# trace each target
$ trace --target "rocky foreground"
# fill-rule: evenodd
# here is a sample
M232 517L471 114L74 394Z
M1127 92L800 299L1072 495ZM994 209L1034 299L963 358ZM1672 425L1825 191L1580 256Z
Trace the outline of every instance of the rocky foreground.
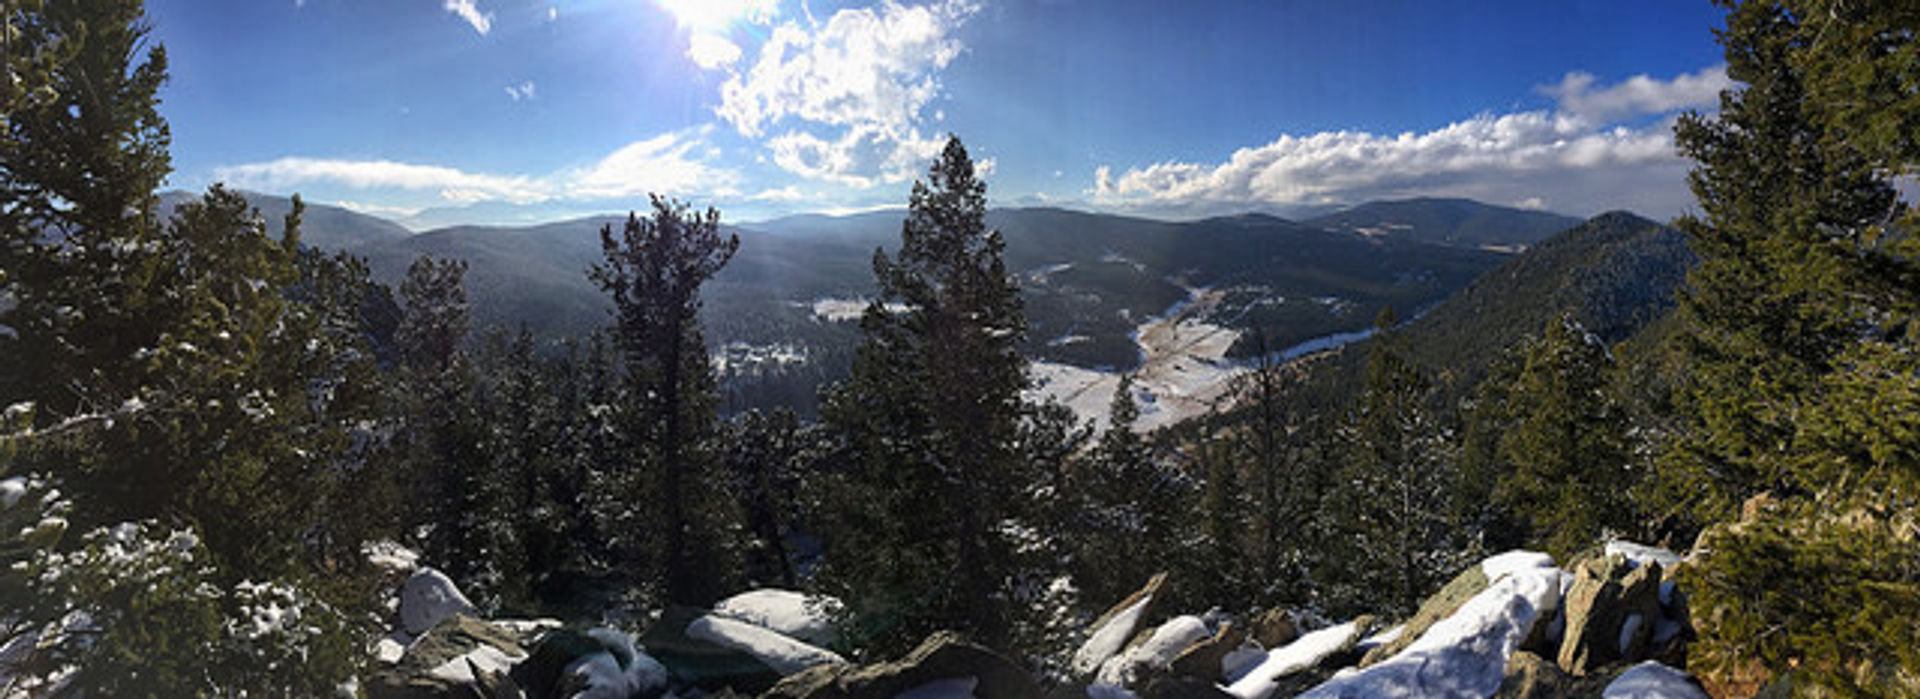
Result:
M1500 554L1462 572L1407 619L1392 624L1368 615L1334 624L1280 608L1247 619L1172 613L1155 607L1165 576L1157 576L1084 629L1085 640L1066 664L1067 677L1044 688L1029 668L951 633L934 634L904 658L858 666L835 653L830 600L779 590L757 590L730 598L710 609L668 608L638 636L608 628L574 629L553 621L482 620L449 579L428 567L412 570L398 596L395 630L377 646L382 668L364 687L372 697L643 698L755 695L770 699L960 698L1167 698L1270 699L1276 697L1707 697L1703 687L1680 671L1691 634L1685 600L1671 578L1682 557L1663 550L1618 541L1560 568L1545 554L1518 551Z

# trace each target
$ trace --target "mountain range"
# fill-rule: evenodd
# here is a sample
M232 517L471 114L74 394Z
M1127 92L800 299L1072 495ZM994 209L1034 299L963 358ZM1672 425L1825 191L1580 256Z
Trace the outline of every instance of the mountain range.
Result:
M1457 199L1377 201L1301 222L1256 213L1179 222L1049 208L990 210L986 223L1006 237L1006 267L1020 278L1030 327L1027 352L1037 360L1104 371L1127 371L1139 366L1145 353L1138 336L1147 321L1181 312L1183 321L1227 329L1236 340L1216 363L1289 348L1310 349L1357 337L1383 308L1392 307L1440 344L1474 355L1513 333L1424 329L1469 328L1512 315L1520 332L1535 330L1530 312L1488 311L1488 303L1544 308L1591 300L1556 297L1529 265L1550 268L1587 294L1613 295L1602 307L1630 308L1621 323L1644 323L1648 297L1670 298L1674 265L1670 241L1643 232L1660 226L1621 213L1588 220ZM764 378L809 362L818 364L792 396L834 376L858 343L857 315L873 292L871 261L875 250L897 248L903 211L889 210L842 216L808 214L723 227L741 238L738 255L703 290L703 316L711 348L729 358L728 371ZM609 322L608 303L585 272L602 259L599 230L624 224L624 216L601 216L529 226L453 226L413 234L392 221L332 206L308 204L303 222L302 243L364 257L378 280L395 286L418 255L468 260L466 285L477 326L523 327L547 339L584 334ZM247 193L275 233L289 204L284 197ZM1636 254L1660 261L1660 272L1639 284ZM169 209L192 195L169 191L162 200ZM1614 242L1622 229L1642 232ZM1204 294L1204 308L1189 307Z

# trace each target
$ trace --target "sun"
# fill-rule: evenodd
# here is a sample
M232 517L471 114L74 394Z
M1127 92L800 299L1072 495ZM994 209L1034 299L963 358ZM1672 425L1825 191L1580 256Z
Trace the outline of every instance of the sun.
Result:
M696 30L709 31L721 29L735 20L762 21L774 14L778 0L655 0L659 5L673 15L682 26Z

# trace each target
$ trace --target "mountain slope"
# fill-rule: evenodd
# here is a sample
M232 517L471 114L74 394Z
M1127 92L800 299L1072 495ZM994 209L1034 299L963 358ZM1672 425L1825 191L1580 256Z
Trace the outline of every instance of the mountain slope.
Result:
M1415 240L1454 247L1512 249L1524 247L1579 224L1579 219L1552 213L1496 206L1465 199L1417 198L1405 200L1370 202L1342 211L1310 219L1307 223L1331 230L1351 232L1372 237Z
M308 202L304 210L301 229L303 245L331 252L407 238L412 235L411 231L393 222L340 207ZM239 192L264 218L270 235L278 239L283 233L285 215L291 210L291 198L245 191ZM198 199L198 194L176 190L161 193L161 216L168 219L181 203Z
M1622 343L1672 311L1676 292L1696 260L1681 232L1627 212L1604 213L1547 239L1493 269L1424 314L1403 324L1397 333L1401 347L1442 380L1442 390L1450 397L1462 396L1484 376L1494 358L1523 339L1539 332L1549 320L1566 311L1607 344ZM1309 402L1323 405L1343 401L1358 393L1369 340L1349 347L1315 366Z

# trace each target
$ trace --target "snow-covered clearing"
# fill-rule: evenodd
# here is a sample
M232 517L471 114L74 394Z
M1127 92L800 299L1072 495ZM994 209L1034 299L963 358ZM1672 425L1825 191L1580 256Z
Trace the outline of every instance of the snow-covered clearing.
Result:
M1225 292L1203 288L1191 290L1191 297L1163 315L1141 324L1135 334L1142 360L1135 374L1135 398L1142 408L1136 431L1149 431L1202 414L1229 394L1232 378L1243 369L1224 356L1240 335L1239 331L1204 321L1223 298ZM1102 430L1120 374L1053 362L1034 362L1031 368L1036 382L1035 397L1057 399L1083 420L1091 420Z

